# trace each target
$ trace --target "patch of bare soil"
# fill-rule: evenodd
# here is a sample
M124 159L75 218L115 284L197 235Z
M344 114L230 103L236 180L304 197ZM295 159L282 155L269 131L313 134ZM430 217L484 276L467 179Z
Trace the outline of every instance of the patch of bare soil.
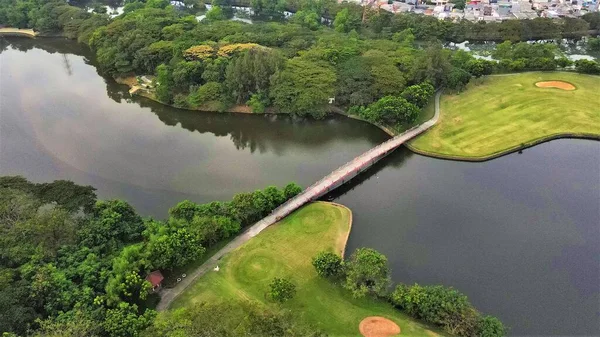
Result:
M370 316L362 320L359 325L359 329L361 334L366 337L387 337L396 335L401 332L400 327L394 322L386 318L378 316Z
M534 84L538 87L543 88L554 88L571 91L569 90L574 90L577 88L572 84L567 82L561 81L540 81L542 82L537 82Z
M229 112L244 113L252 113L252 110L249 106L245 105L235 105L228 110Z
M138 82L136 77L134 76L130 76L126 77L116 77L115 80L118 83L127 85L131 87L138 85Z

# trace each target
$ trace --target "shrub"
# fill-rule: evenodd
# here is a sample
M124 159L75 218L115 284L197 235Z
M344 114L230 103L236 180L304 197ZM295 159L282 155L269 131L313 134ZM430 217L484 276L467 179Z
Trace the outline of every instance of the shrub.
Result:
M218 6L213 6L206 14L206 20L211 21L217 21L226 19L226 16L222 8Z
M419 112L419 108L415 105L407 101L405 98L392 96L385 96L369 106L368 108L361 111L361 117L374 122L385 122L393 125L400 124L408 124L414 122L418 116Z
M288 184L287 184L284 189L284 195L287 201L288 200L302 192L302 188L297 184L293 182Z
M575 63L575 67L577 72L581 73L592 74L600 74L600 64L594 61L586 60L581 59L583 60L577 60Z
M477 336L482 337L501 337L506 335L506 328L498 318L491 316L484 316L479 319L477 327Z
M188 97L184 94L176 94L174 98L174 106L180 108L184 108L188 107Z
M341 257L336 254L332 252L322 251L313 258L312 263L315 268L318 275L322 277L333 278L341 276L343 272L343 266Z
M573 65L573 62L569 59L565 57L560 57L562 58L558 58L556 61L557 66L562 67L560 68L565 68Z
M346 265L346 279L345 288L351 291L354 297L362 297L368 294L378 296L383 296L389 286L391 281L390 276L390 271L387 258L382 254L370 248L360 248L353 253Z
M268 97L263 94L259 93L257 94L253 94L250 98L250 99L247 103L247 105L251 108L253 113L264 113L267 105L268 105Z
M219 101L221 94L221 84L216 82L209 82L199 87L195 92L194 92L189 95L188 101L190 105L195 107L213 101Z
M278 302L284 302L294 297L296 292L296 286L290 281L286 279L282 278L273 278L273 279L270 285L270 289L269 294L272 299Z
M192 221L197 212L199 212L201 208L200 205L188 200L185 200L180 202L175 206L169 209L169 215L176 219L182 219L188 222Z
M452 288L440 286L421 286L417 284L411 286L399 284L390 296L390 300L392 304L404 310L407 314L430 323L443 327L449 333L461 336L483 336L484 331L489 334L484 336L502 336L504 332L504 328L501 322L496 318L489 316L481 319L478 313L473 307L465 295Z
M433 96L435 92L435 88L429 82L425 82L420 84L407 87L402 93L401 96L411 103L415 105L420 108L423 108L429 101Z

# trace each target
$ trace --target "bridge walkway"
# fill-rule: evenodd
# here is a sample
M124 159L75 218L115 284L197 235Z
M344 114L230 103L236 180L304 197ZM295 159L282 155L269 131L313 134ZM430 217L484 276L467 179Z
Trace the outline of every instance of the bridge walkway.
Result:
M376 162L390 153L404 143L432 127L439 120L439 99L442 92L437 92L435 98L435 113L433 118L398 135L374 147L332 172L274 210L271 214L257 222L216 253L208 260L191 274L186 277L173 288L169 289L163 289L160 294L162 298L157 306L158 311L165 310L175 298L197 278L213 268L224 255L240 246L265 229L304 205L328 193L351 179L371 166Z

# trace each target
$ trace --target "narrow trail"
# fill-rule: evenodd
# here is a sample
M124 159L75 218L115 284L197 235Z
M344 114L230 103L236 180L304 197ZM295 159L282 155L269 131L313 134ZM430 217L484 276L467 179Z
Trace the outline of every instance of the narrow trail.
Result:
M268 227L304 205L319 198L348 181L363 171L407 141L422 133L434 125L439 120L439 102L441 91L435 93L435 114L431 119L400 134L370 149L329 174L277 208L269 215L248 228L241 234L216 253L209 259L186 277L173 288L163 289L160 293L161 298L156 308L159 311L166 310L177 296L178 296L191 284L198 278L214 268L219 260L226 254L239 247Z

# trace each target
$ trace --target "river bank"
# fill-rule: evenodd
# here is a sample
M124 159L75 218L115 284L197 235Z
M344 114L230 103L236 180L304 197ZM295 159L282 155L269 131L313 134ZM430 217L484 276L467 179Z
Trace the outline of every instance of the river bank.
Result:
M408 142L404 144L407 148L416 153L426 156L440 159L473 162L480 162L494 159L538 145L542 143L558 139L565 138L600 140L600 133L572 132L567 132L563 131L549 134L531 139L527 139L515 145L497 150L483 155L471 155L467 153L443 153L435 151L419 145L414 145L416 139ZM418 119L411 125L401 129L395 129L391 127L369 121L358 116L349 114L342 109L333 105L330 106L330 112L370 124L385 132L388 136L393 137L398 135L412 126L423 122L433 117L435 102L434 98L423 110ZM145 90L136 90L136 94L152 100L158 103L176 108L194 111L213 112L216 110L209 105L206 105L195 108L183 108L161 102L152 93ZM488 78L489 79L517 76L532 76L541 72L533 72L514 73L488 76L478 80L478 84ZM251 108L246 105L234 105L221 112L252 114ZM137 81L134 76L122 78L118 77L114 78L117 83L128 85L132 91L137 87ZM564 72L557 71L553 72L544 72L543 74L556 74L559 78L561 73L571 74L568 76L581 77L598 77L593 75L578 74L573 72ZM281 114L273 108L268 108L265 114ZM463 119L455 116L453 120ZM555 78L551 75L547 78ZM473 83L468 87L473 87ZM434 132L435 128L429 132Z
M24 37L35 38L39 34L31 29L21 29L17 28L3 27L5 28L0 28L0 36L9 36Z
M305 206L267 229L226 256L219 260L219 271L210 270L182 293L173 304L173 309L190 307L201 301L216 303L222 302L237 303L241 298L247 301L257 301L266 307L281 306L291 311L298 322L308 323L333 336L358 336L358 324L366 317L375 315L389 318L401 326L403 335L412 336L439 336L444 334L438 330L407 316L384 301L366 298L356 299L338 284L322 278L317 275L311 261L318 253L324 250L339 253L344 250L345 243L343 239L348 237L351 227L351 212L347 207L325 202L316 202ZM296 285L297 292L294 298L282 304L277 304L264 298L265 288L274 276L288 279Z
M159 100L155 95L139 86L136 76L130 76L126 77L113 77L115 82L129 86L130 90L130 94L144 97L163 105L183 110L209 112L214 112L217 110L209 104L193 108L187 107L178 107L172 104L165 103ZM391 137L397 136L402 132L413 126L429 119L433 116L433 112L427 112L412 125L408 126L404 129L400 131L395 130L392 128L378 123L374 123L360 117L360 116L348 114L345 110L333 105L330 105L329 109L331 113L333 113L370 124L377 127ZM221 112L251 114L276 114L289 115L286 113L278 112L275 108L267 107L264 113L254 113L249 105L237 104L218 112Z
M600 254L598 187L600 142L566 139L541 144L519 154L515 153L482 164L432 159L414 153L402 147L323 199L342 203L353 210L353 225L347 245L348 254L358 247L372 247L388 256L394 282L450 285L466 294L477 308L498 317L511 328L512 335L598 335L595 312L599 298L597 279L598 263L592 258ZM61 179L96 187L100 199L126 199L141 215L163 220L175 201L187 199L197 203L231 199L236 193L285 184L292 180L307 187L329 172L390 137L369 124L335 114L320 120L291 118L285 115L265 114L203 113L172 108L142 97L130 97L124 87L98 73L93 56L85 46L63 39L12 39L0 56L2 71L0 85L0 99L3 104L0 150L0 175L22 175L37 183Z
M444 95L441 100L442 117L439 123L426 134L408 144L409 148L417 153L437 158L467 161L485 161L528 148L541 143L560 138L582 138L596 140L600 140L600 114L597 109L597 98L594 93L600 84L600 76L557 71L553 72L531 72L484 77L469 84L464 92ZM546 88L536 85L548 81L569 84L569 90L562 88Z

